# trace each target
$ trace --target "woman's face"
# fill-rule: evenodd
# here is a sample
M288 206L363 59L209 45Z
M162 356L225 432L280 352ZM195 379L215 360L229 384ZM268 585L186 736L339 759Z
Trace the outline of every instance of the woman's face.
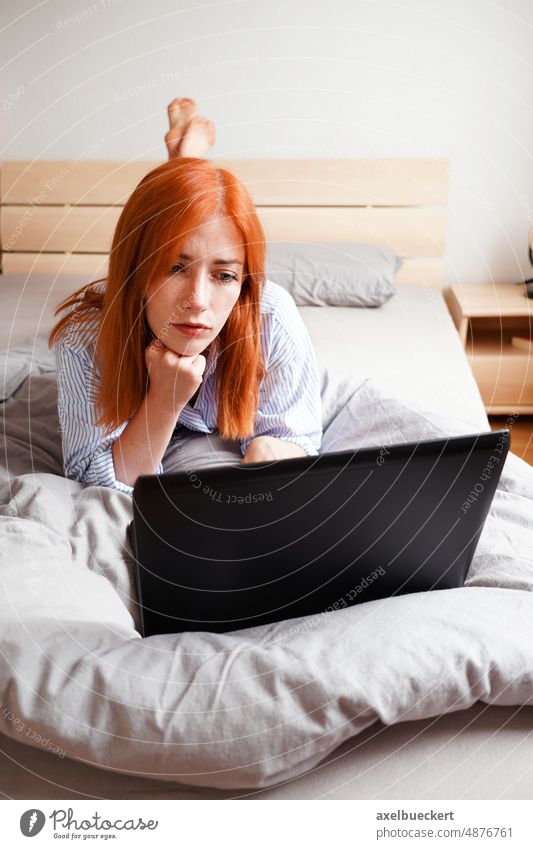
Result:
M188 236L180 255L175 257L167 276L148 287L147 293L146 318L153 333L167 347L178 354L192 356L202 352L218 335L239 297L242 283L245 254L241 234L231 219L225 218L219 220L212 218ZM196 332L191 328L192 324L203 324L207 328Z

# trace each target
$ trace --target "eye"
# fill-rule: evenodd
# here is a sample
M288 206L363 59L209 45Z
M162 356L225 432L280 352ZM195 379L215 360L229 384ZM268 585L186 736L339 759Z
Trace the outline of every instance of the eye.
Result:
M177 263L172 265L171 269L171 273L173 274L175 273L179 273L179 271L183 270L184 266L181 264Z
M226 272L220 272L218 276L219 276L220 281L223 283L228 283L235 282L239 279L238 278L237 276Z

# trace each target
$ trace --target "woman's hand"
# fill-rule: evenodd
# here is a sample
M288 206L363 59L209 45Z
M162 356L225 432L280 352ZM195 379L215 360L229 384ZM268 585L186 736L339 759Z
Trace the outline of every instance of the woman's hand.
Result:
M261 436L253 439L250 443L247 451L240 463L247 463L264 462L302 456L307 456L307 454L301 446L274 437L266 436Z
M193 356L179 355L165 346L159 339L154 339L145 350L145 361L149 377L149 386L147 397L154 399L165 407L173 409L178 415L194 394L202 382L203 375L207 362L205 356L198 354Z

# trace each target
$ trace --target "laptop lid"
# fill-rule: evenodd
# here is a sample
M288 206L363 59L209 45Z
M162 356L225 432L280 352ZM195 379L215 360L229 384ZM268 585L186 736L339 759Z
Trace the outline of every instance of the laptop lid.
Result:
M133 494L134 517L131 530L144 635L192 630L229 631L310 614L397 594L461 587L464 582L510 446L508 429L486 433L286 459L268 463L246 464L138 477Z

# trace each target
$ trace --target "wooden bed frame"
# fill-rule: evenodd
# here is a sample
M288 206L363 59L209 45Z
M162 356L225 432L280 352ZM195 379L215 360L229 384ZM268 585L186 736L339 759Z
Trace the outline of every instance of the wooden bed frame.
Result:
M248 187L253 197L268 239L382 244L389 247L405 260L396 281L442 289L448 190L448 161L444 159L404 159L263 160L213 160L215 164L232 170ZM2 272L74 272L105 275L111 239L121 208L137 183L147 172L160 163L149 161L126 162L74 160L68 161L5 161L0 174L0 232L2 248Z

